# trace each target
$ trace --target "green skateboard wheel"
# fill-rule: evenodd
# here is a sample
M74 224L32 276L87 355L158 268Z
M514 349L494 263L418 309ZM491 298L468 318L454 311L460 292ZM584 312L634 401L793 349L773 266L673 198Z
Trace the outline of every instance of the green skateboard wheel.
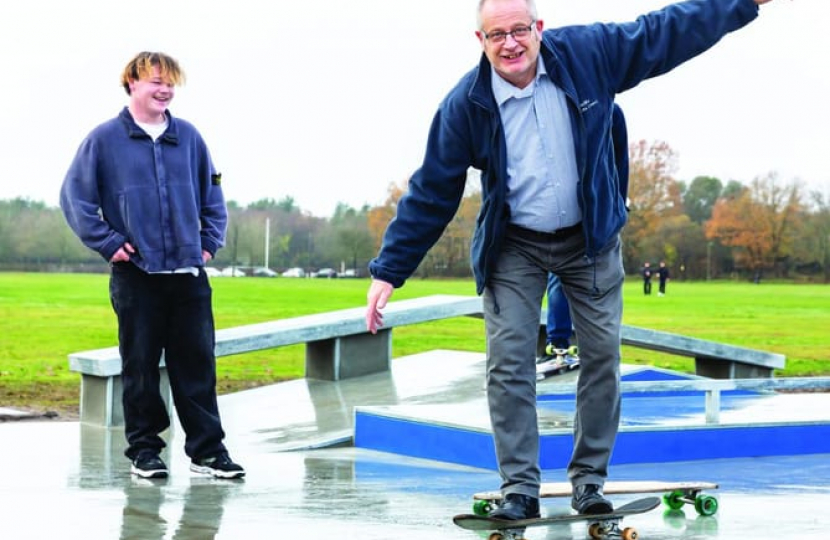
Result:
M712 516L718 511L718 502L716 498L712 496L702 495L696 498L694 503L695 509L700 516Z
M480 516L486 516L493 510L492 505L490 501L484 500L476 500L473 505L473 514Z
M681 509L684 505L683 496L684 496L683 491L677 490L669 493L664 494L663 499L664 504L673 510L677 510Z

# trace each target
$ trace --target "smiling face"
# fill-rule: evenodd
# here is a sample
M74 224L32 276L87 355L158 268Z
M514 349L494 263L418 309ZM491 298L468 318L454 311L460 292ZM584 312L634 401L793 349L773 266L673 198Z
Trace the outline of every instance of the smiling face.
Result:
M130 100L129 109L135 120L151 124L158 124L164 121L164 114L175 94L175 85L162 77L158 66L153 66L149 75L129 82Z
M141 52L129 62L122 73L121 81L123 87L130 97L129 109L134 119L140 122L155 124L164 122L165 118L164 114L175 94L175 86L184 82L184 75L175 60L163 53Z
M476 32L484 53L498 74L518 88L525 88L535 77L540 45L540 37L543 27L543 20L534 20L534 16L529 8L526 0L486 0L481 4L479 14L480 30ZM518 28L532 26L531 32L526 36L517 40L514 36L508 35L500 44L486 37L496 32L510 32Z

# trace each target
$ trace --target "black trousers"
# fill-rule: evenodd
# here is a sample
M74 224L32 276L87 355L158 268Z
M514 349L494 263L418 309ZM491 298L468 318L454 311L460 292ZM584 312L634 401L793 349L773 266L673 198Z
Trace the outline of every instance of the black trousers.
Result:
M148 274L129 263L114 263L110 279L110 298L118 320L119 348L122 361L123 401L126 437L128 444L125 454L132 460L143 451L160 452L166 444L158 435L170 425L169 416L160 392L159 362L163 351L177 415L186 436L185 451L193 460L226 451L222 441L225 435L221 425L216 396L215 330L212 309L212 291L205 273L201 268L197 277L191 274Z

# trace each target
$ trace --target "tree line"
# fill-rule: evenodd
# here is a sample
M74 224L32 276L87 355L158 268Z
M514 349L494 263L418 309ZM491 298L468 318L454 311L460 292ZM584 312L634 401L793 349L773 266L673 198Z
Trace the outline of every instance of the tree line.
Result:
M677 156L667 143L639 141L630 145L629 221L622 233L626 273L636 274L645 262L665 261L674 279L798 279L830 283L830 196L817 191L807 192L799 181L782 181L775 172L744 182L700 176L687 183L675 178ZM356 208L341 203L329 218L314 216L300 209L290 196L279 201L267 197L246 206L228 201L229 219L226 244L211 264L218 267L269 267L278 271L295 266L311 271L321 268L352 269L365 276L367 263L378 251L385 226L394 215L398 199L406 192L405 180L389 185L386 199L381 205ZM0 269L32 271L106 271L106 263L80 243L68 227L59 208L22 198L0 201ZM459 211L418 269L418 277L470 277L469 243L480 204L478 172L471 171Z

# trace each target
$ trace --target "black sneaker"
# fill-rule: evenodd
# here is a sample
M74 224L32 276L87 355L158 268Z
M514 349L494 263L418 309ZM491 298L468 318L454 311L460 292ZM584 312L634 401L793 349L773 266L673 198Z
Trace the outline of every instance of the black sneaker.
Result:
M613 512L613 506L610 501L603 496L602 487L595 484L586 484L573 487L572 508L580 514L607 514Z
M131 473L142 478L167 478L169 473L167 466L157 454L150 452L145 452L138 455L138 457L132 461L131 468Z
M239 465L233 462L227 453L222 453L215 456L192 460L190 470L197 473L210 475L217 478L230 479L242 478L246 474L244 469Z
M520 520L540 517L539 502L538 498L531 497L526 495L512 493L505 496L503 504L488 514L488 517L505 520Z

